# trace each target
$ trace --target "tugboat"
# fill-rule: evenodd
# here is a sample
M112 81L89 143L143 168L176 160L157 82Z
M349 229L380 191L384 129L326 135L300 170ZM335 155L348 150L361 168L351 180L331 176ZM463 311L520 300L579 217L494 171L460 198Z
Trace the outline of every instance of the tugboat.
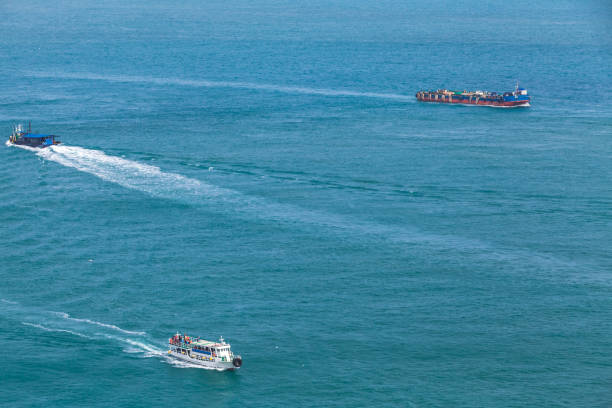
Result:
M28 123L28 131L24 130L21 124L13 126L13 131L9 138L9 143L16 145L20 145L35 148L43 148L60 144L61 142L55 139L59 136L47 134L36 134L31 132L31 125Z
M441 89L434 91L421 91L416 94L416 98L420 101L425 102L460 104L507 107L524 106L530 106L530 99L526 89L520 87L517 82L515 91L502 93L481 91L456 91Z
M226 343L222 337L216 342L201 339L200 337L194 338L184 334L180 334L177 332L173 337L169 339L169 346L168 355L183 361L202 366L208 368L220 370L234 370L239 369L242 365L242 360L241 356L232 354L230 344Z

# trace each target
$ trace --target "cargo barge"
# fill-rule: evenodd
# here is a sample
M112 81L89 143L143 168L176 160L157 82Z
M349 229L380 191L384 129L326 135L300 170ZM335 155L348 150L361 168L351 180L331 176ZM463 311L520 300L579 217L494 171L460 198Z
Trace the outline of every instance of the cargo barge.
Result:
M416 94L416 98L422 102L448 103L453 104L475 105L490 106L507 107L530 106L530 98L526 89L522 88L517 84L516 89L512 92L506 92L502 93L481 91L457 91L442 89L434 91L420 91Z

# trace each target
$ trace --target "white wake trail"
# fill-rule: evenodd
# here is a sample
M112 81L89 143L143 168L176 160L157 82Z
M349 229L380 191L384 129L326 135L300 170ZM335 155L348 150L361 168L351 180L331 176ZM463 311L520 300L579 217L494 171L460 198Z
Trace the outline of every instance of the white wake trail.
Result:
M174 78L161 78L140 76L110 75L103 75L87 73L55 74L37 73L35 72L30 75L40 78L52 78L73 79L94 80L112 82L135 83L147 83L159 85L174 85L195 87L218 88L228 88L256 90L297 94L303 94L329 96L352 97L387 99L406 101L413 101L414 97L406 95L393 93L358 91L339 89L316 88L256 83L235 81L223 81L193 80Z
M459 236L428 233L409 226L392 226L366 220L358 220L340 215L302 208L291 204L272 202L259 197L246 195L234 190L219 187L171 172L163 172L160 168L114 156L110 156L101 151L66 145L59 145L42 149L17 146L36 153L40 157L96 176L104 180L158 197L199 204L219 205L224 208L228 204L237 216L244 216L282 223L292 223L325 227L331 232L352 233L373 237L394 243L417 245L435 249L477 252L479 256L489 260L494 254L501 259L514 262L525 258L525 250L500 248L488 242ZM539 257L539 262L547 264L554 261L561 267L572 267L573 263L560 260L554 260L544 254ZM81 321L99 325L104 324L82 319ZM528 252L529 258L534 259L534 253ZM141 332L126 332L129 334L141 334Z
M67 320L71 320L72 321L85 323L111 329L117 331L127 334L142 336L147 333L140 331L132 331L123 329L115 325L109 324L104 323L87 319L71 317L68 313L60 312L50 312L56 315Z
M128 338L118 337L113 335L103 334L104 337L118 342L122 344L126 353L143 353L144 357L165 357L165 351L151 344L146 343L142 340L135 340ZM132 347L125 347L125 345L129 345Z
M33 149L39 157L69 167L91 174L104 180L118 184L124 187L141 191L157 196L172 198L187 195L199 195L216 196L222 193L222 189L201 182L197 180L173 173L161 171L159 167L145 164L106 154L102 151L67 145L58 145L42 149Z
M144 343L139 341L135 341L130 339L124 339L125 342L132 345L145 352L145 356L149 357L152 356L162 356L164 355L164 351L160 349L149 344Z
M39 324L35 324L26 322L22 322L22 324L28 326L33 327L49 332L57 332L66 333L85 338L92 339L94 338L84 334L69 330L63 329L50 328Z
M125 330L115 325L104 323L89 319L72 317L66 312L43 311L28 307L17 307L18 303L4 299L0 299L1 303L7 305L8 310L0 309L3 314L20 316L24 319L20 323L41 332L50 333L63 333L87 339L105 343L109 346L120 346L125 353L138 355L142 358L157 358L166 363L179 368L194 368L216 370L213 368L200 366L171 357L162 343L146 337L146 332ZM39 322L27 321L38 316ZM109 330L99 330L91 327L91 325ZM53 319L49 319L49 315L57 316ZM44 333L36 335L41 337Z
M432 236L404 228L399 229L366 221L359 221L348 219L342 216L301 208L293 205L270 202L258 197L245 195L237 191L215 186L177 174L161 171L159 167L149 165L114 156L107 155L102 151L67 145L58 145L42 149L27 148L42 158L94 175L104 180L132 189L138 190L158 197L203 203L203 199L214 198L210 203L230 204L238 214L242 213L262 219L322 226L336 230L346 230L368 235L380 236L397 242L410 243L441 241L440 237Z

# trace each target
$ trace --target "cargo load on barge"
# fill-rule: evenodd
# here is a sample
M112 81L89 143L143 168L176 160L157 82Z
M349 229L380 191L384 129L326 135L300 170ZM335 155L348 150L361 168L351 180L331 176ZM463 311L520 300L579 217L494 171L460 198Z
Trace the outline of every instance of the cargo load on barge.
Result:
M420 91L416 94L416 98L422 102L448 103L453 104L478 105L489 106L509 107L526 106L530 106L530 98L526 89L522 88L517 84L516 89L512 92L505 92L501 93L481 91L456 91L444 89L440 89L435 91Z

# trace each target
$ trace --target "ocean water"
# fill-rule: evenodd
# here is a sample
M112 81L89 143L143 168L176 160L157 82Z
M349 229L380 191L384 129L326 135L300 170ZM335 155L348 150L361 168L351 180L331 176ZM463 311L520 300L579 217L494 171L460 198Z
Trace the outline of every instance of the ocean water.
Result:
M5 0L0 3L0 127L8 139L12 123L31 120L34 130L62 135L63 145L40 151L0 145L0 405L13 407L118 406L292 407L297 406L356 407L612 407L612 94L609 89L612 63L612 7L608 2L358 1L151 1L126 2ZM223 335L245 362L238 372L209 371L170 361L165 355L167 338L178 330L214 340ZM505 109L416 103L417 90L442 88L512 90L517 80L533 95L531 108Z

